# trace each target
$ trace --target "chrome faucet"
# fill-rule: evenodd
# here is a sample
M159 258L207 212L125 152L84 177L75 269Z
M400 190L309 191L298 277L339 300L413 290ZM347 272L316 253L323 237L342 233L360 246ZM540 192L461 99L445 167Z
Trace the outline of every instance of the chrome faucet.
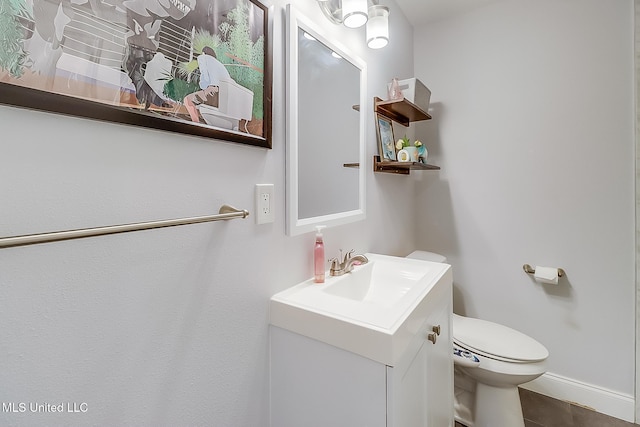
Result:
M338 258L332 258L331 260L330 276L339 276L348 273L352 271L354 266L360 264L364 264L368 263L368 259L365 255L359 254L353 255L354 250L352 249L345 255L341 263Z

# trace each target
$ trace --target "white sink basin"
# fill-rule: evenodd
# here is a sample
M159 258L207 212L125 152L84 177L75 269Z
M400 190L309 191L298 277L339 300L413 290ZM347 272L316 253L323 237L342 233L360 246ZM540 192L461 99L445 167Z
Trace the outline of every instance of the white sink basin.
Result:
M429 294L441 287L445 289L452 280L450 265L446 264L367 253L369 263L355 267L351 273L336 277L328 276L324 284L317 284L311 279L278 293L271 298L270 308L271 324L356 353L388 365L393 366L410 342L419 331L428 314L426 304Z
M407 265L404 263L400 265L395 259L390 260L381 258L363 265L346 275L340 277L323 287L323 291L330 294L382 307L390 308L401 300L408 293L416 287L425 274L424 266Z

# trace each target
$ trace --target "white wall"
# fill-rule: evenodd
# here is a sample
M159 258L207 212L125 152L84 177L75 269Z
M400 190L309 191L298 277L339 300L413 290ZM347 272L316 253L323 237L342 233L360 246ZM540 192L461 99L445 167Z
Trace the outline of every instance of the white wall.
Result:
M625 415L633 406L635 360L634 355L634 168L633 1L588 0L512 1L498 2L462 16L415 29L414 50L416 76L432 89L433 120L416 131L424 134L433 162L442 166L438 179L425 178L415 191L422 210L420 247L446 254L454 267L455 311L503 323L535 337L550 350L548 372L581 384L611 391L627 402ZM521 268L524 263L565 268L567 276L557 287L535 283Z
M284 1L271 2L274 21L273 150L264 149L146 129L1 106L0 235L4 236L209 214L225 203L253 211L254 183L276 184L276 223L256 226L252 219L196 225L8 249L0 251L0 401L17 403L87 403L89 411L83 414L0 413L0 425L163 425L266 426L268 422L268 299L273 294L311 276L313 234L286 238L284 231L285 123L284 106ZM387 175L373 175L370 158L378 152L371 103L367 129L368 220L325 231L326 254L333 257L340 248L403 255L415 248L414 230L403 225L412 221L411 192L403 190L406 178ZM335 30L343 43L349 43L369 64L370 98L383 95L385 83L396 75L410 75L413 69L411 28L391 2L393 39L386 49L372 52L364 47L364 31ZM321 16L314 0L298 0L295 4L331 27Z
M636 264L636 389L636 395L640 389L640 375L637 374L640 370L640 330L640 229L640 141L638 137L640 133L640 99L640 0L634 0L634 39L635 81L636 111L636 181ZM636 420L640 421L640 404L636 398Z

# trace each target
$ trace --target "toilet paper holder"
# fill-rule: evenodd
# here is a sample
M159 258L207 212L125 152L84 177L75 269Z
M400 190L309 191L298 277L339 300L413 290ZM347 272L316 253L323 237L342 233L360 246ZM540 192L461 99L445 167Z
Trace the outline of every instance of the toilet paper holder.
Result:
M535 274L535 268L532 267L528 264L524 264L523 266L523 270L528 274ZM562 268L558 268L558 277L562 277L566 274L564 270Z

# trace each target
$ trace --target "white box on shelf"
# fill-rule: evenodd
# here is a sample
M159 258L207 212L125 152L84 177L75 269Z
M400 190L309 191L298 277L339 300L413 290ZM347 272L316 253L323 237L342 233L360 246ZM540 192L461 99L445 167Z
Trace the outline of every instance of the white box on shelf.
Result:
M428 112L430 101L431 92L418 78L412 78L408 79L398 80L399 87L405 99L413 103L425 112Z

